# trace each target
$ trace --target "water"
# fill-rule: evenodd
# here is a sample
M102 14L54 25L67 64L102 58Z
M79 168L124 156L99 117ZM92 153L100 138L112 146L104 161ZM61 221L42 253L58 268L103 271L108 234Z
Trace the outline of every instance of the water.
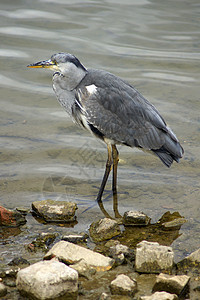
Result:
M199 247L200 211L199 206L200 188L199 178L200 172L200 116L199 89L200 37L200 6L199 1L172 1L127 0L123 1L72 1L58 0L18 1L0 2L0 85L1 89L0 110L1 169L0 173L1 205L11 209L21 206L30 209L32 201L46 199L72 200L78 203L77 219L79 223L73 228L39 224L29 213L27 217L27 224L21 228L3 231L3 237L1 263L5 264L16 255L27 255L23 245L30 242L40 232L56 231L61 233L85 231L91 222L104 216L94 201L102 178L107 154L105 145L95 139L87 132L76 126L58 104L51 86L51 74L42 70L27 69L27 64L50 58L53 53L66 52L75 54L85 66L107 70L129 81L156 106L180 140L185 150L185 154L180 164L175 164L169 169L165 168L157 158L142 152L120 146L120 160L118 176L119 210L121 214L130 209L142 210L155 222L168 210L177 211L189 221L180 228L179 237L172 242L177 261ZM111 182L109 180L105 193L105 208L112 214Z

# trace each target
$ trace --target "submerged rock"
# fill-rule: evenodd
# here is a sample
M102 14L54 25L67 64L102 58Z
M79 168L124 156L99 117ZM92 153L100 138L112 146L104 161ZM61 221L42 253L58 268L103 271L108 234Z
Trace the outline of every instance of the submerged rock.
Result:
M174 261L174 254L171 247L159 245L157 242L151 242L143 241L138 244L137 245L136 250L136 254L135 267L137 272L146 273L159 273L162 271L166 271L171 272L173 267Z
M120 228L117 222L118 221L113 220L109 218L106 218L102 219L97 222L93 222L90 227L89 229L90 235L95 242L99 242L110 239L115 236L119 235L121 232Z
M72 202L61 201L49 200L45 200L41 201L36 201L32 203L32 208L35 213L39 216L43 218L46 222L73 222L75 219L75 212L77 208L76 204Z
M84 259L86 263L90 268L94 268L97 271L105 271L111 269L114 263L114 260L101 254L85 248L81 246L70 243L66 241L61 241L57 243L45 254L44 259L50 259L54 257L56 257L60 260L68 264L73 264L81 260L82 259Z
M0 226L15 227L22 225L24 225L26 222L25 216L21 214L21 213L16 210L14 210L6 209L5 207L1 206L0 207Z
M70 299L76 299L78 288L78 272L62 263L54 260L50 261L42 261L34 264L26 268L19 271L17 275L16 283L17 287L20 292L28 297L34 297L37 299L55 299L62 296L70 296L69 300Z
M149 296L142 296L138 299L143 300L178 300L178 298L176 294L172 294L162 291L164 292L157 292Z
M185 290L186 293L186 288L188 285L190 278L189 276L183 275L171 275L160 273L157 277L155 284L153 288L153 292L158 291L165 291L170 293L179 295L183 296L183 291Z
M143 212L137 211L128 211L124 213L123 219L123 223L124 225L141 226L145 226L149 224L151 219L145 214Z
M123 274L121 274L117 276L116 279L113 280L110 285L111 293L117 295L124 295L132 297L136 292L137 290L137 286L136 281L131 279L127 276Z

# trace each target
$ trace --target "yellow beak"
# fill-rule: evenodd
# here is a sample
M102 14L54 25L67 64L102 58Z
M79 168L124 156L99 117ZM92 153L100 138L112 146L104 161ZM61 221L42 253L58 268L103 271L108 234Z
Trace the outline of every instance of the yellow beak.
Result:
M53 70L57 69L57 67L55 63L51 61L51 59L48 60L39 62L31 64L30 64L26 67L33 68L46 68L53 69Z

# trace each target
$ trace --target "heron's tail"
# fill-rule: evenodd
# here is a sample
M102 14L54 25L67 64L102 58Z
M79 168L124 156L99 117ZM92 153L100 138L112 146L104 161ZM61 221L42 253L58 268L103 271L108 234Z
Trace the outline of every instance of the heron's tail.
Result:
M153 153L155 153L167 167L170 167L173 162L174 161L179 162L180 158L182 158L184 151L182 147L179 142L172 139L168 136L168 139L167 139L165 144L159 149L152 149Z

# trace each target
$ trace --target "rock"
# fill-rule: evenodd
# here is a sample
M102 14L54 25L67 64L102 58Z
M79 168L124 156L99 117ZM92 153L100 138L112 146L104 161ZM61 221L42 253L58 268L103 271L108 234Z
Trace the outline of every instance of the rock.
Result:
M124 225L139 226L145 226L149 224L151 219L145 214L143 212L137 211L128 211L124 213L123 219L123 223Z
M15 227L22 225L24 225L26 223L26 219L25 219L24 215L23 215L19 212L15 210L11 210L7 209L2 206L0 206L0 226Z
M176 294L172 294L165 292L157 292L149 296L142 296L138 299L143 300L178 300L178 298Z
M35 213L39 216L43 218L46 222L71 222L75 220L75 212L77 208L76 204L72 202L60 201L48 200L45 200L41 201L36 201L32 203L32 208Z
M176 212L170 213L168 210L159 220L157 224L161 225L162 229L165 230L179 230L182 225L186 222L188 221L178 213L180 212Z
M132 297L136 292L137 290L137 285L135 280L132 280L127 276L123 274L116 276L116 279L111 282L110 287L111 293L117 295L124 295Z
M196 269L198 273L199 272L200 264L200 248L199 248L181 261L177 263L177 266L179 270L182 270L187 272L189 268L190 269Z
M20 256L18 257L16 257L9 262L8 265L11 266L20 266L20 268L23 266L27 266L31 264L27 261L27 260Z
M68 264L73 264L83 259L85 260L86 264L97 271L105 271L111 269L114 263L114 260L103 255L90 250L78 245L73 244L66 241L61 241L57 243L45 254L44 259L50 259L54 257L56 257L60 260Z
M179 297L180 293L182 297L184 289L186 292L186 286L187 288L190 278L191 277L184 275L171 275L160 273L157 277L155 284L153 288L153 292L158 291L164 291L168 292L172 294L177 294Z
M62 296L69 296L70 294L70 299L76 299L77 295L78 287L78 272L62 263L55 260L50 261L42 261L34 264L26 268L19 271L17 275L16 285L19 291L24 294L29 298L34 297L37 299L55 299Z
M125 257L130 255L130 249L126 246L119 243L117 243L117 244L110 247L109 252L109 256L113 258L114 260L115 258L115 265L119 265L124 263L125 261Z
M23 207L16 207L16 210L22 214L23 215L27 215L30 211L31 210Z
M115 236L119 235L121 233L120 228L117 222L118 221L113 220L109 218L106 218L102 219L97 222L93 222L90 227L89 230L91 238L96 242L98 242L110 239Z
M4 284L0 282L0 297L4 297L7 293L7 289L5 285Z
M73 234L62 236L62 240L70 242L75 244L82 243L87 241L88 235L85 233L81 234Z
M81 260L74 264L70 265L70 267L77 271L80 277L81 276L82 276L88 279L90 279L92 275L94 275L96 273L95 269L91 269L88 265L84 259L81 259Z
M171 247L159 245L157 242L151 242L143 241L138 244L137 245L136 250L136 254L135 267L137 272L146 273L159 273L162 271L166 271L171 272L173 267L174 258L174 254Z
M104 292L100 295L99 300L107 300L111 299L109 295L106 293Z
M26 245L25 246L25 247L28 251L35 252L39 250L40 251L44 251L48 250L50 245L53 243L56 238L58 234L56 233L48 233L42 232L30 243Z

